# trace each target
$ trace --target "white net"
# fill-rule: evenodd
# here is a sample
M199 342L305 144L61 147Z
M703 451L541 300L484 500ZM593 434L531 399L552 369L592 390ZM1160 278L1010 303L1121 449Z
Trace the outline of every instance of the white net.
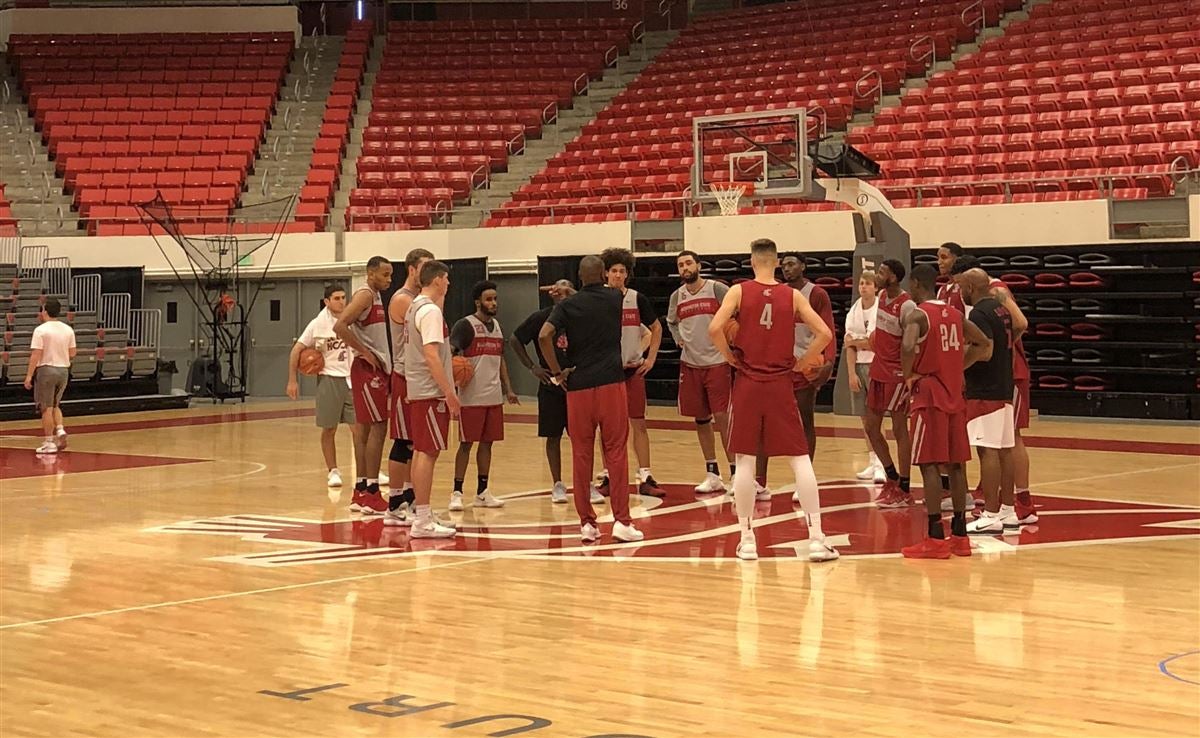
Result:
M739 202L745 191L745 187L741 185L721 184L715 184L710 187L710 193L716 200L720 209L720 213L724 216L737 215Z

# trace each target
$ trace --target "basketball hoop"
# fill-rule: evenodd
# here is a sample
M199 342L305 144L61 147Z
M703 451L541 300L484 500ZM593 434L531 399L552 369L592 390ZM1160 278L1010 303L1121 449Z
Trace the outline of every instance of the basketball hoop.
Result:
M721 215L726 216L737 215L739 201L745 191L744 186L730 183L713 183L710 187L710 193L717 201Z

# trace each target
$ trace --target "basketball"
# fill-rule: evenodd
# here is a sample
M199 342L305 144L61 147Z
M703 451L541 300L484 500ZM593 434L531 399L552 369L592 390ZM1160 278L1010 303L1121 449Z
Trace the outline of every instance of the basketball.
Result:
M456 387L461 388L467 385L473 379L474 373L474 368L470 361L466 357L460 356L454 356L452 360L453 379Z
M300 355L298 363L299 372L305 375L312 376L318 375L324 369L324 360L322 352L312 348L304 348Z
M732 347L736 345L736 339L740 328L738 321L734 318L730 318L725 325L723 331L726 339L730 346Z

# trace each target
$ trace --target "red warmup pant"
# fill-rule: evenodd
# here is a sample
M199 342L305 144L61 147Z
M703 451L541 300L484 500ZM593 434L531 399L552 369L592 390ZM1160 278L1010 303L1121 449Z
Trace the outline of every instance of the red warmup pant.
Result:
M610 480L610 504L615 520L626 524L630 523L627 445L629 423L626 391L624 381L598 387L567 391L568 431L572 446L574 502L582 524L596 524L596 515L590 500L590 488L593 472L595 433L599 426L604 458Z

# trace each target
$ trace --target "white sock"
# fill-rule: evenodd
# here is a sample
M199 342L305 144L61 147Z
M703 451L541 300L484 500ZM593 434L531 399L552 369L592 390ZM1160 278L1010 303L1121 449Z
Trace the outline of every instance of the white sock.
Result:
M432 517L431 506L432 505L427 504L423 505L416 505L416 523L419 525L423 525L429 523Z
M1002 517L1008 514L1015 514L1015 506L1011 505L1007 505L1001 504L999 513Z
M56 435L65 435L65 430L63 426L62 425L58 425L57 427L56 425Z
M45 437L45 442L49 444L53 444L55 439L53 435L50 435Z
M639 468L637 474L639 483L645 482L651 475L650 469L648 468Z
M336 472L340 474L338 467L334 466L336 467L332 467L329 469L329 473L333 473Z
M795 479L795 490L797 491L802 509L806 515L810 540L822 540L824 535L821 523L821 515L817 480L809 455L788 457L788 461L792 469Z
M737 470L733 482L735 501L735 508L740 522L744 521L741 530L745 531L749 529L749 521L753 514L755 499L755 483L754 478L755 456L746 454L737 454L736 465Z

